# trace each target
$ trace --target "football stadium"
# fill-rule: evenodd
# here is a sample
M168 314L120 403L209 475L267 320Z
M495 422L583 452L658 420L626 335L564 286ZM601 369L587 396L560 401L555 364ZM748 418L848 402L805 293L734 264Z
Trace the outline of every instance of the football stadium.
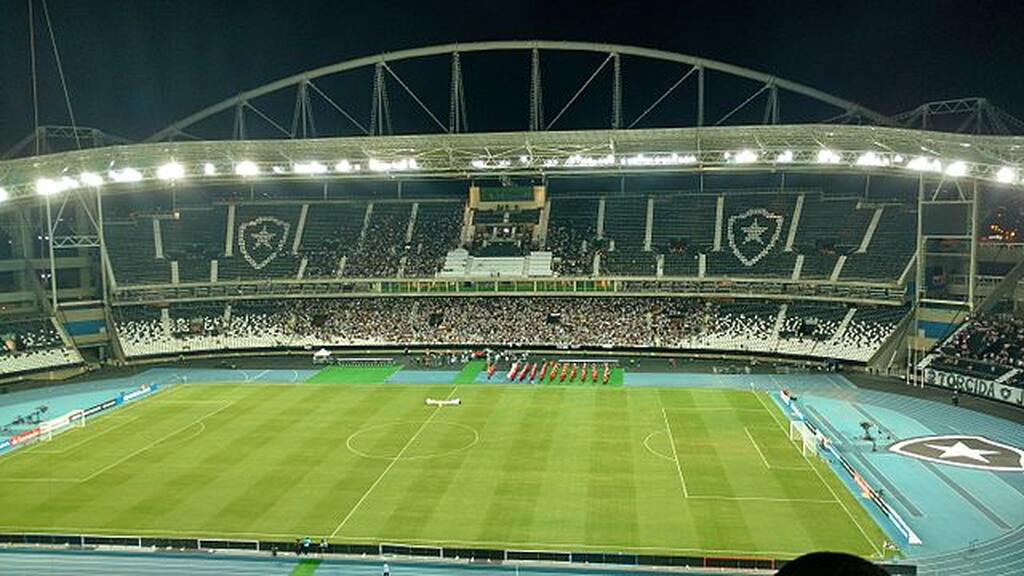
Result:
M40 125L0 161L0 574L617 574L776 574L816 551L860 557L889 574L1024 574L1024 245L1016 238L1024 222L1024 123L984 97L934 101L909 109L879 111L805 84L699 55L621 44L536 40L439 44L378 53L303 70L196 110L144 138L128 140L82 125Z

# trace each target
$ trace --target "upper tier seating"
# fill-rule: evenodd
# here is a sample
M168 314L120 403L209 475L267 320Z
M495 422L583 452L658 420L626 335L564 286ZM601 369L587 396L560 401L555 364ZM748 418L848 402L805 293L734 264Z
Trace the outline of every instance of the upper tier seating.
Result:
M699 272L699 254L709 252L713 246L717 196L709 195L675 195L656 199L654 214L654 225L652 231L652 243L655 250L664 255L664 276L697 276Z
M342 258L350 256L358 245L363 226L367 205L363 203L324 203L310 205L300 247L303 256L307 257L307 266L304 273L305 278L330 278L338 275L338 268Z
M722 226L722 246L719 252L711 251L707 257L707 275L712 276L749 276L787 278L791 277L796 258L794 252L784 252L788 231L791 225L796 196L791 194L767 194L763 195L726 195ZM710 225L714 227L713 219Z
M594 254L600 252L600 274L620 276L656 276L659 272L666 277L698 277L703 254L706 277L743 277L787 279L793 275L798 255L802 255L801 280L828 280L842 256L847 256L839 281L894 282L905 269L914 251L915 211L903 205L886 204L866 252L857 254L877 208L869 203L858 209L858 200L805 193L791 250L785 250L800 193L736 194L632 194L606 197L601 239L597 237L600 197L552 198L545 246L531 246L530 237L477 239L468 249L476 256L524 256L531 248L552 250L557 275L593 275ZM459 246L465 203L454 199L376 200L367 220L368 201L310 201L301 225L302 201L236 204L230 251L225 247L229 207L225 205L182 208L177 219L159 220L164 258L157 258L152 216L106 222L108 248L118 285L171 283L171 262L176 260L180 282L208 282L211 274L210 260L217 259L219 281L295 279L305 258L304 278L365 277L433 277L441 267L446 252ZM476 212L475 222L539 222L539 210ZM714 251L717 201L724 198L720 249ZM650 242L646 243L648 198L654 198ZM412 205L419 203L413 222ZM734 220L730 240L729 219Z
M410 277L432 277L442 269L446 254L451 250L458 247L463 220L464 204L460 202L420 202L407 257L407 262L404 275Z
M225 252L226 222L226 208L222 206L212 206L208 208L179 210L177 219L161 220L161 232L165 259L178 261L180 283L209 282L211 273L211 260L220 258Z
M140 284L166 284L171 282L170 265L166 259L156 259L152 218L141 218L127 221L113 221L105 223L104 230L107 250L114 272L114 277L119 285Z
M656 252L644 250L646 224L647 200L646 196L611 197L606 200L604 234L606 248L602 253L602 262L601 267L604 274L634 276L654 276L656 272Z
M236 209L232 257L222 256L219 260L219 279L223 281L280 278L296 278L300 260L292 251L293 240L298 231L301 208L299 203L282 204L239 204Z
M565 276L590 276L593 271L593 255L595 251L596 229L596 221L598 210L598 202L594 199L555 198L551 202L551 211L547 236L547 249L553 252L556 258L555 273Z
M886 205L866 253L856 253L850 255L839 277L844 280L897 280L907 267L916 250L916 212L902 205Z
M411 203L382 202L373 204L373 210L358 246L349 259L343 274L350 277L393 277L398 274L401 261L406 252L405 237L411 214Z
M858 247L863 237L873 212L871 209L856 210L857 199L834 199L824 198L809 193L805 198L793 249L804 256L800 279L823 280L829 278L835 267L840 255L848 254Z

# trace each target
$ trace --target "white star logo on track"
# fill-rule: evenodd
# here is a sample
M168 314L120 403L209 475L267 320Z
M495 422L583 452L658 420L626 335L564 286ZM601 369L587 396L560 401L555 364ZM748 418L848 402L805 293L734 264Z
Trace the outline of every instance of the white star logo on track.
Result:
M989 460L983 456L990 455L999 454L999 451L976 449L971 448L961 441L958 441L951 446L944 446L933 444L925 444L929 447L943 452L938 458L944 459L961 457L989 464Z
M890 452L931 463L998 472L1010 472L1019 473L1024 471L1024 449L976 435L942 435L911 438L898 441L888 448Z

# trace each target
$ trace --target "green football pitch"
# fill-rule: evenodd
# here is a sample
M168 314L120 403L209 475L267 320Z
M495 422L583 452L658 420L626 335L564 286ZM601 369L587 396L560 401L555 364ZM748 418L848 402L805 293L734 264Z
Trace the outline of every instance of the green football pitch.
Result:
M304 384L214 384L177 386L58 436L0 458L0 531L255 539L327 537L332 541L620 552L790 557L814 550L836 550L876 557L885 535L829 468L815 457L806 460L788 437L788 423L773 402L761 393L725 390L463 384L431 385ZM426 398L461 398L461 405L438 407L424 405Z

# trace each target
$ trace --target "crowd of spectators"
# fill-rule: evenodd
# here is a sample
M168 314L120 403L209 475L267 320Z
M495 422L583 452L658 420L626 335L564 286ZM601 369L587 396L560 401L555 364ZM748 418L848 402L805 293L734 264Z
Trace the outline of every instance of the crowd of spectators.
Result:
M66 347L57 331L49 319L33 319L27 320L6 321L0 324L0 375L31 371L77 364L82 362L81 356L72 348Z
M1003 313L991 315L975 319L953 335L940 348L938 358L933 362L936 366L983 378L996 379L1012 369L1024 370L1024 316Z
M398 273L400 263L406 252L405 235L410 216L407 212L387 212L379 211L374 213L367 225L359 246L348 259L344 271L344 276L355 277L395 277Z
M120 308L117 326L122 347L129 356L230 349L299 349L323 346L426 346L439 347L475 345L509 348L534 346L606 348L655 348L800 354L866 361L894 329L897 320L851 322L841 338L807 340L786 338L775 330L780 305L764 301L726 302L683 298L587 297L397 297L385 298L304 299L234 303L228 315L222 303L219 310L174 310L167 327L157 318L131 312L133 308Z

